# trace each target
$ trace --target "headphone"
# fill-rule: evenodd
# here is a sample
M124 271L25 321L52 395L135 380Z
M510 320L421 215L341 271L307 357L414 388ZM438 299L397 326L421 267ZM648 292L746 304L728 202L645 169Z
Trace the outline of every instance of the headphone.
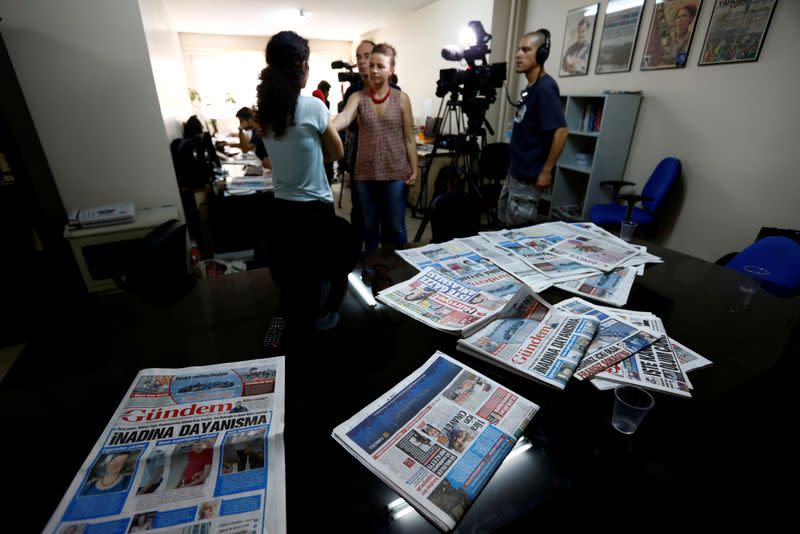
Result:
M544 35L544 42L540 44L536 52L535 58L538 65L542 66L548 58L550 53L551 41L551 36L550 31L544 28L541 28L535 31Z

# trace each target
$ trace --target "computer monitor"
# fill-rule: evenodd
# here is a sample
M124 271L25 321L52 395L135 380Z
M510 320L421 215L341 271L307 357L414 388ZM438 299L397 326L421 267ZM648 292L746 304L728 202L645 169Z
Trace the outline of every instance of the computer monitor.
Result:
M441 119L437 117L427 117L425 126L424 131L424 136L427 138L433 138L437 135L439 128Z

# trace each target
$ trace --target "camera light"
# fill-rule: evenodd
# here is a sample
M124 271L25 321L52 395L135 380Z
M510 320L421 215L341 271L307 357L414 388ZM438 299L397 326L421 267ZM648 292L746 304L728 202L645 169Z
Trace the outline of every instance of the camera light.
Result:
M459 32L459 44L464 48L476 45L477 43L477 37L474 31L469 27L463 27Z

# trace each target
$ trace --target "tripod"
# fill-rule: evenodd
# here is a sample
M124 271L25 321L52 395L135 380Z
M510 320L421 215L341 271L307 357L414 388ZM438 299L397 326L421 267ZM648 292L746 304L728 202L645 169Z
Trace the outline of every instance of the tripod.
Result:
M483 127L484 123L491 130L484 117L478 117L478 121L469 116L465 128L463 105L457 92L453 91L448 101L442 100L437 115L438 127L435 136L433 150L429 156L432 161L439 148L451 150L451 157L448 166L454 173L459 171L459 161L463 159L463 176L469 192L475 194L478 199L482 201L482 195L478 186L476 173L478 156L486 143L486 131ZM424 216L413 241L420 241L430 219L430 206L423 208L422 203L427 201L427 189L431 165L426 165L423 170L422 183L419 196L416 203L415 210L424 211ZM455 129L456 134L451 133Z

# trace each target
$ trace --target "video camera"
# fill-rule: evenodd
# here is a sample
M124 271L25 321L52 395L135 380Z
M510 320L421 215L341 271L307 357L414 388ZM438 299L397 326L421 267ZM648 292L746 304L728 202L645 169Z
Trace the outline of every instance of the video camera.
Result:
M331 62L331 69L347 69L347 72L338 72L338 82L346 82L353 83L361 79L360 73L356 72L352 72L356 65L350 64L340 60Z
M468 119L468 128L474 132L484 121L485 113L489 106L496 101L496 90L501 87L506 79L506 62L489 64L486 57L491 51L488 44L492 36L486 32L480 21L471 21L468 25L476 36L476 43L464 50L459 47L444 47L441 52L443 59L450 61L458 61L465 60L469 67L465 69L442 69L437 84L436 96L441 98L451 91L455 100L460 93L463 97L461 106Z

